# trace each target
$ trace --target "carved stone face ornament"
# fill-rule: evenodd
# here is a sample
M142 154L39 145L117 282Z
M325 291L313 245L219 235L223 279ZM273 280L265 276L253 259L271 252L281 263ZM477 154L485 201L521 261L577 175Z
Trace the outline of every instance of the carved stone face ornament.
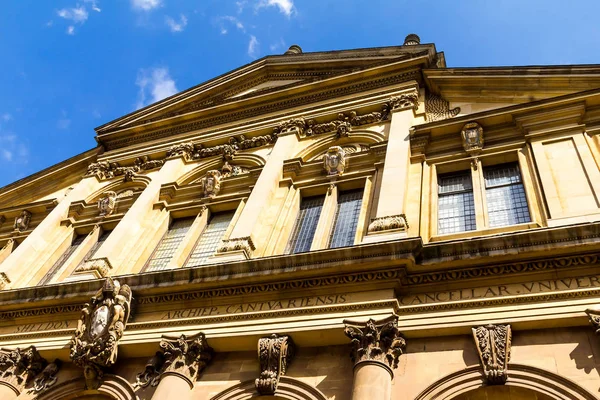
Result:
M346 166L345 152L343 148L339 146L332 146L326 153L323 158L324 162L324 168L328 175L342 175L345 170Z
M221 172L217 170L211 170L206 173L205 177L201 179L200 184L201 182L201 189L204 197L214 197L218 194L220 190L221 176Z

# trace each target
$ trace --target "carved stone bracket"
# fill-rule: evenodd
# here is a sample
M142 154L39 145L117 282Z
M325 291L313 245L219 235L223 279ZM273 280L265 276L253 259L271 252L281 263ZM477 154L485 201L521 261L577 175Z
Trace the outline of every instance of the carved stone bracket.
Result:
M286 370L295 355L295 344L290 336L273 334L273 335L259 339L258 346L258 354L261 372L259 378L255 379L255 384L257 391L260 395L274 395L281 376L285 375Z
M15 218L14 224L13 226L15 231L21 232L25 231L29 228L30 220L31 222L32 213L26 210L23 210L20 214L20 215Z
M368 227L368 233L379 232L397 230L406 231L409 227L406 218L405 214L400 214L398 215L388 216L376 218L372 220Z
M18 392L21 392L32 379L43 370L47 363L40 355L34 345L24 349L17 348L13 350L4 348L0 349L0 380L8 385Z
M220 245L217 250L218 253L224 253L233 251L237 251L241 250L245 252L248 258L252 255L252 252L256 249L251 237L249 236L247 237L236 238L230 239L224 239Z
M449 102L445 100L441 97L434 94L428 92L426 96L425 105L426 117L426 121L430 122L448 119L453 117L459 114L461 110L459 106L452 109L449 108Z
M103 376L103 370L115 364L118 352L118 343L124 332L130 313L130 306L132 298L131 290L128 285L121 285L117 280L113 281L110 277L105 279L103 286L83 308L75 333L70 342L70 357L75 365L83 368L87 389L95 389L99 387Z
M585 312L588 316L590 322L594 328L596 334L600 335L600 310L594 309L586 309Z
M381 320L376 320L370 319L365 322L360 322L344 320L345 328L345 333L352 341L352 348L351 357L355 365L362 362L375 362L380 364L386 368L393 376L393 369L397 368L399 360L405 349L406 343L397 325L398 319L396 314Z
M507 380L508 362L510 358L511 342L511 329L510 325L487 325L478 327L472 329L474 339L480 358L484 373L485 378L488 384L493 385L504 384Z
M99 258L91 259L87 260L75 269L74 273L92 273L96 278L100 278L107 277L112 267L107 257L103 257Z
M62 363L59 359L55 359L53 362L48 364L39 375L37 375L33 382L33 386L31 390L35 393L39 393L49 388L55 384L57 380L57 374L62 364Z
M164 362L159 368L162 375L169 374L178 375L187 381L191 389L201 373L211 360L213 355L213 350L208 345L204 333L201 332L197 334L189 337L183 335L176 337L163 336L159 345L162 351Z

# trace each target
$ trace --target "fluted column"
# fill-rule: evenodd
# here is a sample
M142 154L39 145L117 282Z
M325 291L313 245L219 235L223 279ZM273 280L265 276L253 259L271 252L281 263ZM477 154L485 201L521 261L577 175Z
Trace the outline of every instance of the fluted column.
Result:
M0 399L7 400L16 399L25 388L33 379L37 375L43 370L47 363L39 354L34 345L24 349L17 348L13 350L11 349L4 349L0 350Z
M393 377L393 370L397 367L399 358L403 353L406 344L405 340L401 335L397 325L398 317L394 315L381 320L370 319L365 322L361 322L345 320L345 334L352 339L352 351L351 356L354 363L354 375L352 400L391 400L391 388Z
M185 400L189 399L196 380L212 358L213 350L208 346L204 333L199 333L187 338L185 334L178 337L164 336L160 343L161 352L156 355L152 360L158 360L153 367L158 378L148 381L152 384L158 383L156 390L151 400L161 400L168 399ZM146 386L142 383L138 386Z

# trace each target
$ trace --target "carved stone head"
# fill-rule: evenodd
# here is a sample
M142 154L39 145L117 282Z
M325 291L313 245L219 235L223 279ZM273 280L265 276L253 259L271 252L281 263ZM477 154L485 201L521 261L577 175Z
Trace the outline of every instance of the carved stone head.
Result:
M324 161L324 168L328 175L341 175L344 173L346 166L345 152L343 148L339 146L334 146L329 148L325 154L323 159Z
M98 200L97 205L99 212L99 217L104 217L108 216L112 214L115 208L116 203L117 195L114 191L108 191Z
M483 128L476 122L470 122L465 124L461 132L462 139L464 148L467 153L472 154L478 154L483 148L484 143L483 132Z
M200 181L201 185L201 189L204 197L213 197L217 195L220 190L221 176L221 172L217 170L209 170L206 174Z
M23 210L20 215L15 218L14 227L15 230L22 232L28 229L30 222L32 214L28 211L27 210Z

